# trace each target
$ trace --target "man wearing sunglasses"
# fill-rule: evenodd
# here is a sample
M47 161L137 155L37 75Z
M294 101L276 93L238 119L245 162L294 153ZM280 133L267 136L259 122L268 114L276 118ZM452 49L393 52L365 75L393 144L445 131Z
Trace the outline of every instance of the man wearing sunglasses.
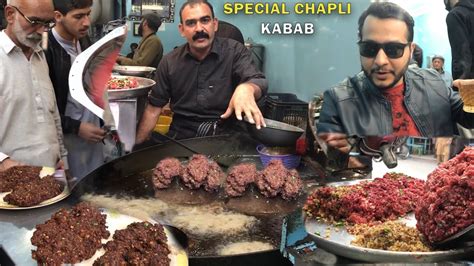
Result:
M264 125L263 117L255 101L265 93L267 86L267 82L264 75L260 72L252 62L251 54L244 45L232 39L215 37L215 33L218 28L218 22L214 15L212 5L206 1L192 0L184 3L180 11L181 22L178 27L182 37L188 42L164 56L157 70L156 83L148 99L149 103L146 108L138 130L136 144L142 143L148 138L155 125L163 107L169 102L174 115L168 136L180 139L212 135L231 132L233 127L237 125L237 121L228 118L235 114L238 120L242 120L242 114L246 115L250 122L256 124L257 128Z
M457 133L456 122L470 128L474 127L474 114L463 112L463 103L459 95L450 88L446 86L442 78L432 69L408 68L413 47L413 31L414 23L413 18L404 10L393 2L372 3L359 19L359 40L358 45L363 72L345 80L333 88L325 92L324 101L317 128L322 138L332 143L345 146L345 135L372 136L383 136L387 135L432 137L437 136L450 136Z
M48 66L46 62L44 53L40 46L43 34L54 26L54 19L53 6L51 0L10 0L5 7L5 16L8 24L5 30L0 32L0 171L20 164L55 167L62 160L67 168L67 153L64 147L60 116L56 104L53 87L48 74Z
M90 18L92 4L92 0L53 0L56 25L48 34L49 45L46 53L46 57L49 67L49 75L53 84L61 119L65 143L68 153L70 172L74 177L81 178L104 162L103 149L104 145L101 141L105 136L105 130L101 129L100 118L72 98L69 92L69 73L72 63L79 54L90 46L91 42L88 36L88 31L91 23Z

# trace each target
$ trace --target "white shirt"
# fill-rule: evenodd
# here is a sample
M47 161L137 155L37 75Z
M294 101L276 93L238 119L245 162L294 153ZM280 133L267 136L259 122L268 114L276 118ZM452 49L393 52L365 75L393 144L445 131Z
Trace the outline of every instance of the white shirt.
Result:
M67 153L64 147L60 116L57 108L55 96L52 84L49 78L49 69L42 49L35 50L29 61L20 48L7 36L5 32L1 30L0 35L0 155L8 155L12 159L28 165L55 167L59 159L62 159L67 167Z

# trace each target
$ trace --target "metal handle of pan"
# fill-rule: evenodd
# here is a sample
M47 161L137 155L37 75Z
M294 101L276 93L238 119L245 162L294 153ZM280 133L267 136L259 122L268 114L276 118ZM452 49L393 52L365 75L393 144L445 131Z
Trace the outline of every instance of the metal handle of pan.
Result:
M161 136L174 143L175 143L184 148L195 154L203 154L193 149L179 141L166 135L159 132L155 131L155 133Z

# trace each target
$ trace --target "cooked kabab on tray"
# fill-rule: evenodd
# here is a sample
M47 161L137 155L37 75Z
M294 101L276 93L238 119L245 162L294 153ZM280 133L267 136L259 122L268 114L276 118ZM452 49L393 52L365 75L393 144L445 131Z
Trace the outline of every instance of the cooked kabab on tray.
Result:
M3 197L3 201L9 204L21 207L28 207L37 205L62 193L64 186L52 176L39 177L42 167L30 166L16 166L5 170L7 171L0 172L0 192L11 192Z
M38 248L32 251L32 255L33 259L37 260L38 264L51 265L72 264L77 263L92 257L96 251L102 247L101 239L108 239L110 234L106 228L106 215L102 214L99 210L88 203L83 202L75 206L70 210L61 209L57 212L47 221L43 224L37 225L30 242Z
M210 192L218 190L220 186L221 182L225 176L224 172L222 170L216 162L208 159L205 155L199 154L194 154L184 169L181 179L185 186L191 189L198 189L203 186L205 190Z
M438 168L429 175L420 201L415 211L415 216L417 220L417 228L424 236L428 242L433 243L442 241L455 234L474 223L474 147L469 147L455 157L448 161L439 165Z
M361 183L354 185L334 187L323 187L315 190L308 198L303 209L309 218L321 219L330 222L337 222L344 221L350 224L354 224L369 223L379 221L393 220L405 215L409 212L413 211L423 191L424 181L413 178L402 174L392 173L387 173L381 178L376 178L372 181L362 181Z
M255 182L257 171L255 164L251 163L242 163L232 167L229 172L226 179L225 192L228 196L234 197L241 196L246 190L249 185Z
M274 159L261 171L257 173L256 184L259 190L264 196L269 197L274 197L281 193L282 197L286 200L294 199L299 195L302 189L302 182L300 176L296 170L288 170L283 164L281 160L276 160Z
M62 187L60 183L52 176L46 176L42 178L36 177L38 178L28 182L25 182L15 186L12 192L7 195L3 198L4 201L10 204L22 207L26 207L38 205L42 202L52 198L62 193Z
M167 237L162 226L158 224L154 224L147 222L136 222L127 226L127 229L117 230L113 236L113 240L106 243L105 246L106 253L94 262L94 265L170 265L170 260L169 256L170 252L167 243Z
M12 190L16 185L34 180L39 179L39 175L42 167L30 166L15 166L4 171L0 172L0 192L8 192Z
M152 180L155 188L158 189L168 188L171 184L174 178L181 176L184 169L181 163L177 158L173 158L169 157L164 159L159 162L153 171L153 175Z

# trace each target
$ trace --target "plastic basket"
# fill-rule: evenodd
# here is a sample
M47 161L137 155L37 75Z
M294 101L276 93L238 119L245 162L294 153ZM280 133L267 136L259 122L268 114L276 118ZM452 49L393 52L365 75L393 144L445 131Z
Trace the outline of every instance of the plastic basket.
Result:
M265 105L263 113L264 117L274 120L282 122L305 129L307 120L308 108L308 103L303 101L299 100L295 94L285 93L269 93L266 97L265 101Z
M271 160L278 159L276 160L281 160L284 166L288 169L293 169L298 167L300 163L301 157L300 155L293 154L273 155L268 154L263 152L263 149L266 147L263 145L258 145L256 149L260 156L261 161L264 167L265 167L269 164Z

